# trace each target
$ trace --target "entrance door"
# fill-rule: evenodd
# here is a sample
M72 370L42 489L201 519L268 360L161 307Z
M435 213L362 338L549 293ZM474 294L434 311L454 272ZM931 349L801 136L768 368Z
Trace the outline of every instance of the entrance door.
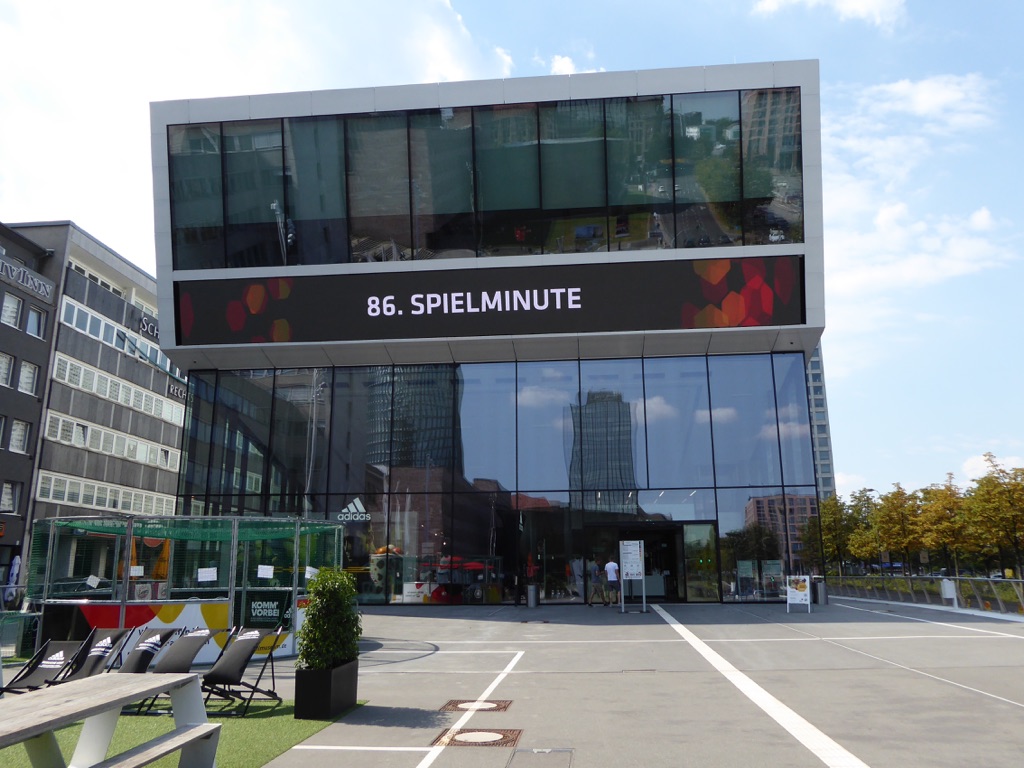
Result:
M644 581L628 580L623 582L624 593L627 600L641 601L645 587L647 600L651 602L720 602L716 531L713 523L676 523L646 527L605 527L590 529L587 536L589 549L588 562L593 558L603 565L611 552L618 559L618 541L644 541Z

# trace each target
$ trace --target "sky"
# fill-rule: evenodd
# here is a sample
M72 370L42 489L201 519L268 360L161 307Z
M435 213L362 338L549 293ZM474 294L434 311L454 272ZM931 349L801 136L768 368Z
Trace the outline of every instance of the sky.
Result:
M949 472L962 488L987 472L982 455L989 451L1006 467L1024 467L1024 243L1017 177L1023 169L1019 135L1024 125L1024 1L990 0L978 14L960 0L378 0L182 0L173 4L107 0L0 0L0 222L69 220L149 273L155 273L149 103L164 100L449 81L805 59L820 61L825 239L826 323L822 346L838 492L845 497L862 487L887 492L898 482L909 491L944 482Z

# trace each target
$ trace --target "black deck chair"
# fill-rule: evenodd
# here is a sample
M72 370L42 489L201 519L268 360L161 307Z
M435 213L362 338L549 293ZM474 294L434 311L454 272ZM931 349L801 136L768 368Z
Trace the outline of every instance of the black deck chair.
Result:
M83 679L102 672L110 661L118 652L132 630L128 629L95 629L68 666L62 671L60 675L49 682L50 686L74 680Z
M67 641L47 640L6 686L0 689L0 694L13 693L23 693L45 687L65 672L89 641Z
M190 672L195 659L203 647L211 640L225 633L226 630L202 628L184 633L172 642L153 667L153 674L172 673L185 673ZM153 707L159 697L155 697L143 702L133 711L137 714L148 714L153 713Z
M282 628L276 630L262 629L240 629L233 637L209 672L203 675L202 686L207 693L206 702L214 695L220 699L242 702L242 709L231 714L245 716L254 697L259 695L261 699L282 702L276 691L276 680L273 661L273 651L279 645ZM265 640L270 646L253 684L242 679L250 661ZM271 688L259 687L269 663L271 672Z
M163 648L174 634L181 630L170 628L172 629L149 629L144 631L135 645L127 655L116 671L120 673L145 673L156 656Z

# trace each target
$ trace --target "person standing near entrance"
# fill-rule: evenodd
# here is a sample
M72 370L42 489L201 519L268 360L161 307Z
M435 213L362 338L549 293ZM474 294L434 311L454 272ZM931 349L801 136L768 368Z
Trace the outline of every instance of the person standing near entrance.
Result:
M608 561L605 565L607 599L614 603L619 603L619 567L613 557L609 557Z
M589 577L590 585L589 599L586 604L592 608L595 598L599 598L604 605L608 605L607 597L603 583L604 575L604 570L596 559L589 561Z

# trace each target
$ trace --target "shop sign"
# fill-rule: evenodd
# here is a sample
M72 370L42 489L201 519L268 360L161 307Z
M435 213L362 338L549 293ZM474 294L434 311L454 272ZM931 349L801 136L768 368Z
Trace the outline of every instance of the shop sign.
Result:
M158 342L159 340L158 322L153 318L145 314L143 314L140 319L138 328L141 333Z
M20 287L36 295L46 301L52 303L55 284L37 273L10 259L0 253L0 280L9 284Z
M627 332L800 325L805 322L802 257L787 256L442 270L424 270L186 281L175 284L179 345L304 343L571 333Z

